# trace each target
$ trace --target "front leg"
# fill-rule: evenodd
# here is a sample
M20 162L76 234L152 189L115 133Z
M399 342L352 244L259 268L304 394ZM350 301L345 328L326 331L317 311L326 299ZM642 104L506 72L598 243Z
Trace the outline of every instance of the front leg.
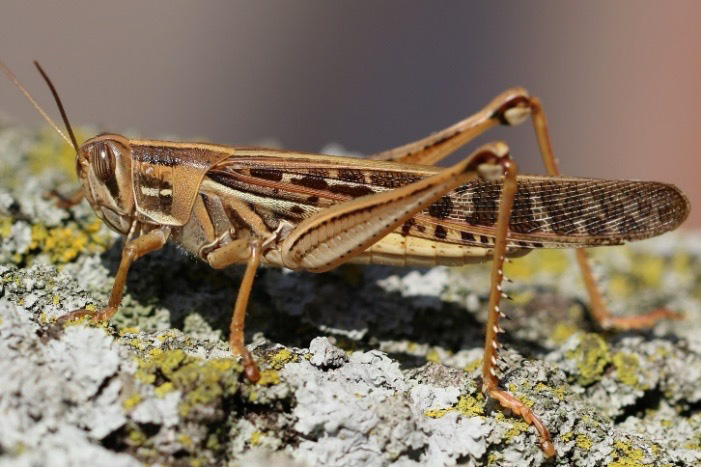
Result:
M147 233L125 243L122 253L121 260L107 306L98 312L82 309L74 311L60 318L58 322L62 322L78 319L85 316L92 316L92 320L97 321L109 321L117 311L121 302L129 268L134 261L148 253L162 248L165 244L170 233L170 228L164 227Z

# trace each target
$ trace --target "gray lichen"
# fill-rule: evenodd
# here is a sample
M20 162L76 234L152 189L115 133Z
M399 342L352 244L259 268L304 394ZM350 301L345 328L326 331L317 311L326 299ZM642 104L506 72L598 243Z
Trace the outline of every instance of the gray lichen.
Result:
M50 187L70 190L70 153L49 135L0 125L0 465L136 465L151 463L258 465L569 465L581 466L698 465L701 461L701 320L701 236L678 233L627 247L594 251L596 263L605 277L611 305L617 314L631 314L663 306L686 313L683 321L661 323L649 332L613 334L597 333L586 316L586 296L570 252L537 252L506 266L506 274L514 280L507 290L514 300L504 305L511 320L503 324L511 336L501 377L505 387L540 414L553 436L559 457L551 464L542 456L534 429L484 398L479 390L486 300L489 284L488 266L423 270L346 266L322 275L263 269L258 275L249 311L248 341L263 370L259 384L244 380L239 362L230 355L225 335L241 271L214 272L170 247L142 258L131 270L123 305L114 322L104 328L84 322L59 326L54 319L76 308L98 307L108 298L122 242L98 223L86 203L63 211L41 196ZM45 161L59 153L58 167Z

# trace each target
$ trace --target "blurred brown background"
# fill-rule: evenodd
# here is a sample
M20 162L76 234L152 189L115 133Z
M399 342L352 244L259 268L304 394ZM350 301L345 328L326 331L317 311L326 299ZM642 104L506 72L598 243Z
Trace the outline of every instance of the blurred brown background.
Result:
M504 88L519 84L542 98L549 114L554 144L565 174L598 177L651 179L672 182L683 188L695 206L689 226L701 226L701 116L701 3L693 1L661 2L539 2L301 1L147 1L143 0L34 2L3 0L0 10L0 57L9 64L53 115L57 114L46 89L30 62L38 58L55 81L74 124L96 123L113 131L130 130L146 138L170 134L239 145L273 137L289 148L317 151L328 142L337 142L349 149L369 153L407 142L450 124L476 110ZM525 172L543 172L531 128L499 129L480 139L506 139ZM8 82L0 86L0 111L22 122L41 125L41 120Z

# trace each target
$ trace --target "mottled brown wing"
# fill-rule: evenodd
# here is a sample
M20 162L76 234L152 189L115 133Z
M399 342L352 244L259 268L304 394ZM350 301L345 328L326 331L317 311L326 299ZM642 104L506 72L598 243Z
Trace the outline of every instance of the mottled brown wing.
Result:
M625 241L648 238L674 229L687 217L689 204L682 192L672 185L655 182L625 181L524 175L518 177L518 187L510 223L509 246L524 248L553 248L619 244ZM207 173L207 177L234 190L274 226L275 218L298 222L321 209L343 201L402 186L435 173L439 168L340 157L296 154L283 160L275 153L257 149L237 150L236 156L220 162ZM455 243L487 247L493 244L502 182L477 179L456 189L417 215L397 230L401 234Z
M689 202L674 185L652 182L588 179L563 177L518 176L518 186L510 221L509 245L527 248L553 248L579 246L610 245L652 237L674 229L688 216ZM459 188L433 205L416 217L417 225L423 225L430 232L428 225L433 224L433 236L459 237L471 244L493 244L501 190L501 181L476 180Z

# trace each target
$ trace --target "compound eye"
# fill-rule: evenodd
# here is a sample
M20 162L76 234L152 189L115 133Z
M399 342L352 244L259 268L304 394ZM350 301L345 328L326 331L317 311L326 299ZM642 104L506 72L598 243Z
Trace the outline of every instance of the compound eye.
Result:
M101 144L92 158L92 164L95 175L102 181L107 181L114 175L115 169L115 156L112 150L108 144Z

